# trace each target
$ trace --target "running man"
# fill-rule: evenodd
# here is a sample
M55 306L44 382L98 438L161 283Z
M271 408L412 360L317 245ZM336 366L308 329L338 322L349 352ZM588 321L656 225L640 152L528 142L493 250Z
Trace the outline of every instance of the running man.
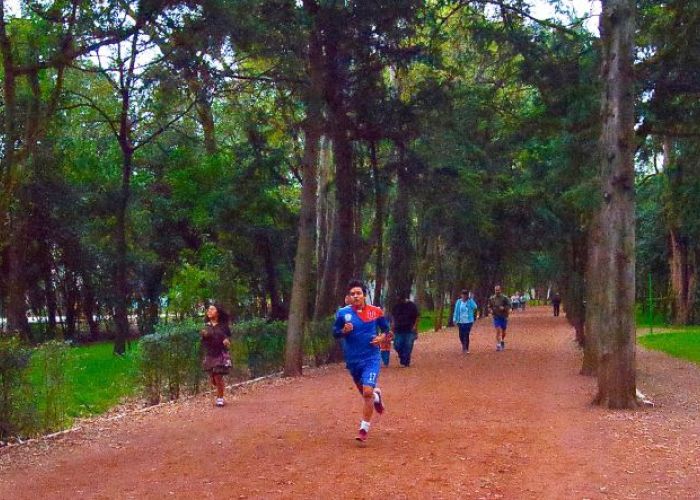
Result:
M496 351L505 351L505 340L507 327L508 317L511 306L510 300L506 295L501 292L501 285L496 285L494 289L495 294L489 299L489 307L493 315L493 322L496 332Z
M362 442L366 441L370 427L370 422L374 411L381 415L384 411L384 407L380 390L377 385L381 362L381 358L379 345L384 341L390 328L381 308L366 304L366 290L364 284L358 280L351 280L348 285L347 289L351 304L338 310L334 324L333 333L334 337L344 339L343 348L346 365L363 399L362 419L356 439ZM377 335L377 327L381 330L381 334Z

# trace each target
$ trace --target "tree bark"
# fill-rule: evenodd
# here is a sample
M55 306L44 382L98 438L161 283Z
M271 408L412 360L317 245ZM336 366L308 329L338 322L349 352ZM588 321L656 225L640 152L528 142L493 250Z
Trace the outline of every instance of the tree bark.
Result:
M392 212L392 222L390 233L389 281L386 307L390 311L400 298L410 294L413 281L414 248L412 244L410 210L410 175L405 164L401 160L397 173L397 193ZM404 160L404 155L400 152L400 159Z
M664 137L663 145L664 159L664 172L668 179L668 187L669 193L666 198L665 217L668 230L668 239L669 253L668 260L670 276L672 323L678 325L688 325L694 322L695 299L697 283L697 263L692 243L683 229L682 202L677 201L678 194L683 188L685 173L683 167L675 154L671 138Z
M95 315L97 310L94 292L92 285L85 276L83 276L82 299L81 301L83 313L86 319L88 325L90 338L93 340L98 338L100 336L99 327L99 323L95 319Z
M129 336L128 304L129 298L127 252L127 215L130 196L130 183L133 166L133 153L128 142L124 141L122 145L122 180L116 216L115 237L115 287L116 291L115 314L116 334L114 348L114 354L123 355L126 351L126 343Z
M301 376L303 361L303 333L307 319L314 254L316 233L317 213L316 199L318 186L317 179L317 167L319 160L319 146L322 128L321 73L321 47L316 26L313 28L309 41L308 70L312 85L307 89L306 102L307 115L304 125L304 153L302 161L302 185L299 233L296 254L286 338L284 376ZM306 0L305 6L312 2Z
M304 182L302 188L302 201L299 225L299 237L296 254L290 307L287 326L284 376L298 376L302 375L303 353L303 332L307 320L308 304L312 274L316 227L316 166L318 159L318 145L320 138L320 132L316 119L320 113L310 109L308 122L315 121L316 123L307 123L305 130L305 147L302 169L302 174Z
M381 301L384 283L384 225L385 221L384 215L386 194L385 193L386 187L380 175L376 151L376 142L372 141L370 144L370 161L373 174L375 193L375 212L374 228L376 244L375 251L375 275L374 306L381 306Z
M611 408L632 408L636 406L635 328L634 314L635 296L635 245L634 174L633 158L634 146L634 93L633 64L635 4L633 0L603 0L601 20L602 60L602 129L600 141L601 187L601 203L597 218L597 237L592 240L593 260L590 264L597 266L597 281L589 282L595 301L589 315L596 318L589 326L589 332L595 328L599 347L597 404Z

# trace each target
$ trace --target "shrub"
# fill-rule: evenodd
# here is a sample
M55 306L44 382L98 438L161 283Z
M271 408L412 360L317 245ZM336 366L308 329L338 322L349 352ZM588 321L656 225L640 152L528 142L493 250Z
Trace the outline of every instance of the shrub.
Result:
M328 318L316 321L311 321L306 325L304 339L304 351L306 355L315 366L319 366L328 363L331 357L336 341L332 334L331 330L334 318L329 316Z
M48 341L35 351L33 363L37 370L38 379L35 388L37 398L41 403L38 408L39 428L44 432L62 428L69 422L67 415L67 402L69 391L69 382L66 376L66 371L68 352L68 347L66 343L57 341Z
M284 349L286 337L286 322L281 321L269 322L259 317L248 321L237 323L232 326L232 332L234 340L232 348L232 356L236 364L247 364L251 377L257 377L281 370L284 364Z
M150 404L156 404L165 396L170 399L177 399L183 390L190 393L195 393L199 391L203 375L201 364L199 331L202 325L194 320L187 320L182 322L165 325L158 325L154 334L144 336L140 341L140 358L139 367L145 394Z
M27 380L29 359L31 355L31 350L22 346L17 336L1 336L0 341L0 438L5 439L18 433L29 430L33 427L31 407Z

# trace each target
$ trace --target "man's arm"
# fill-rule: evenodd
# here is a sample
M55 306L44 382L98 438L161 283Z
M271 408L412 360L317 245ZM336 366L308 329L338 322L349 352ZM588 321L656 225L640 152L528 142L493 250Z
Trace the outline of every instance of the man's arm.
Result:
M336 317L333 327L333 336L336 338L342 338L344 335L343 328L345 323L344 318L344 317L339 314Z
M385 333L389 331L390 330L390 326L388 321L386 317L382 316L377 319L377 325L382 332Z

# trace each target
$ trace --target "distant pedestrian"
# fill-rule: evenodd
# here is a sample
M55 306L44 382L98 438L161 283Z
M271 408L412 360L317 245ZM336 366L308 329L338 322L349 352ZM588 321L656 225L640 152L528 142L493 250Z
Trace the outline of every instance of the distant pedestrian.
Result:
M494 294L489 300L489 308L493 316L493 322L496 332L496 351L501 351L505 350L505 340L509 313L511 306L510 300L506 295L502 293L500 285L496 285L494 289Z
M462 346L462 352L469 355L470 339L470 333L475 320L475 313L478 306L469 290L465 289L461 291L461 297L456 301L453 314L453 322L457 324L459 333L459 339Z
M366 304L366 291L365 286L360 280L350 280L347 289L351 304L338 310L333 327L333 333L334 337L343 339L343 349L346 366L350 373L356 386L363 398L363 405L362 418L356 439L362 442L366 441L370 427L370 422L374 411L380 414L385 412L380 389L376 387L381 365L381 358L379 345L386 339L386 335L389 331L389 325L381 308ZM383 333L377 336L378 327Z
M554 293L551 300L552 305L553 309L553 316L558 317L560 313L560 309L561 299L560 295L558 293Z
M229 326L229 316L223 308L215 303L207 307L206 314L205 326L200 332L202 346L204 353L203 367L210 374L210 380L216 391L215 405L222 408L225 404L224 395L224 376L229 373L231 366L231 360L229 352L231 332Z
M419 315L419 311L416 305L410 300L408 296L404 296L400 300L391 310L394 335L394 347L399 356L399 361L402 367L409 367L411 362L411 357L415 341L417 337L417 326Z
M522 310L524 311L526 308L527 304L529 301L530 300L530 296L528 292L526 290L522 295L520 301Z
M517 291L510 299L511 303L511 310L515 312L516 311L517 311L520 306L520 297Z

